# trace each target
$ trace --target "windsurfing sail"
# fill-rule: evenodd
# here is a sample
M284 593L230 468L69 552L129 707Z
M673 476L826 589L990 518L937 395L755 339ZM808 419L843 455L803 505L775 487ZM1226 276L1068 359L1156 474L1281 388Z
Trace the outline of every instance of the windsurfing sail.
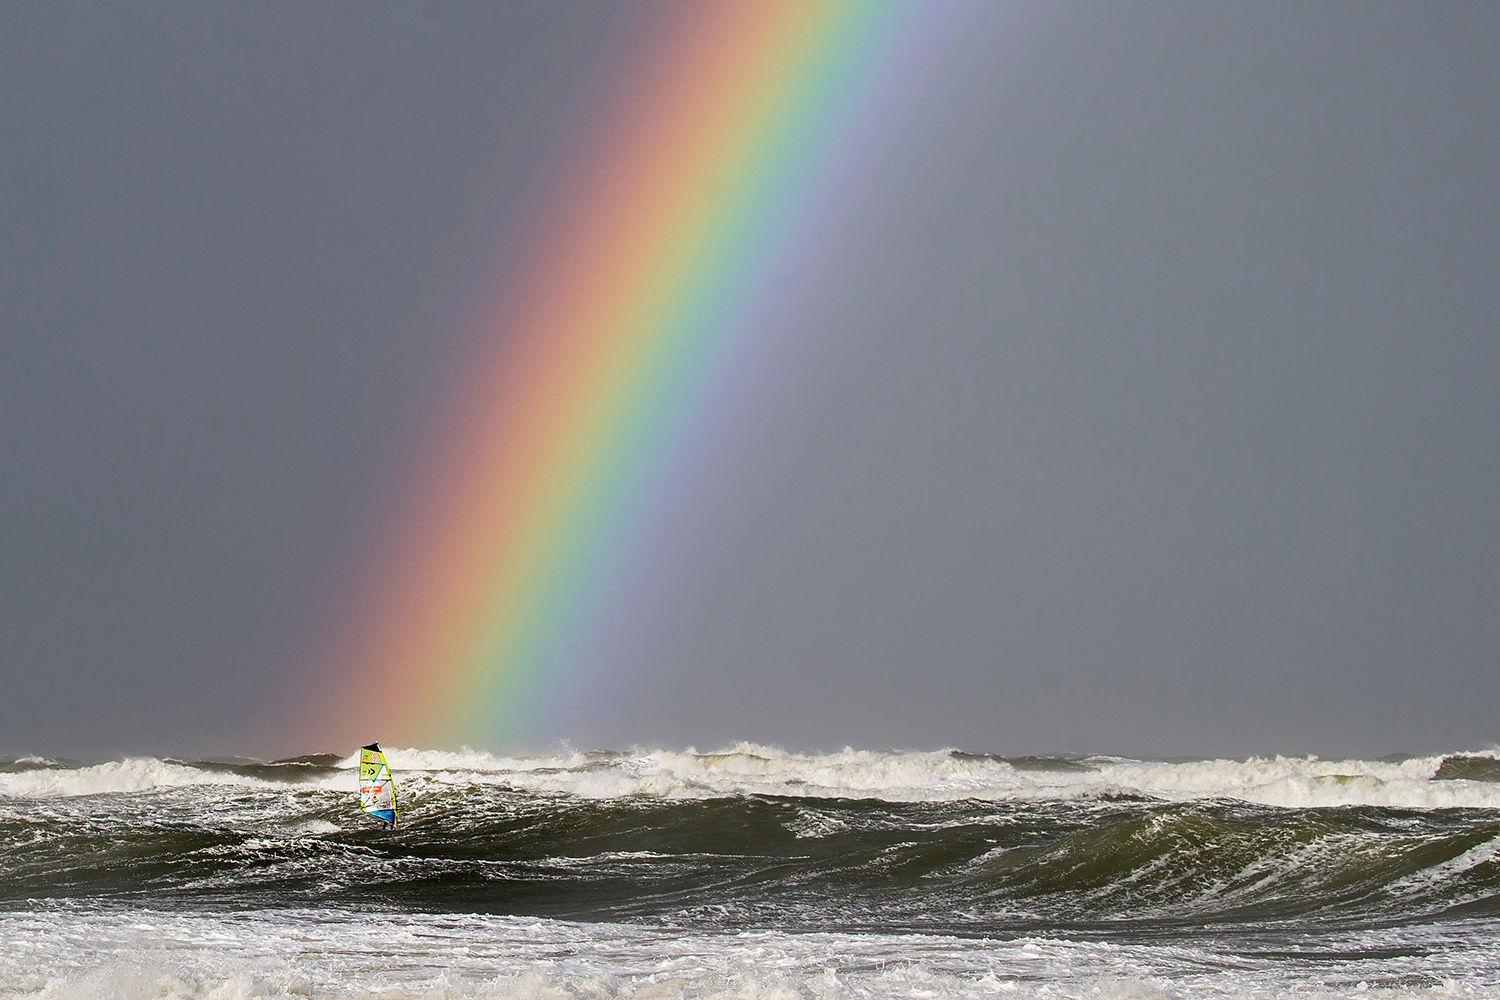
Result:
M360 748L359 782L361 805L364 811L394 827L397 821L397 811L394 794L394 785L388 764L377 742Z

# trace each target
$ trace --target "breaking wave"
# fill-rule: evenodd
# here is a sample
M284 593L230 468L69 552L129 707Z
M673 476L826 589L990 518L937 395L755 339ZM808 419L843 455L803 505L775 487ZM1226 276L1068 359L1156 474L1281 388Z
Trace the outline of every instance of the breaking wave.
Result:
M1237 760L1150 761L1111 757L1003 757L952 750L922 751L846 750L803 755L754 744L741 744L710 752L692 750L566 751L528 756L502 756L475 750L386 749L387 758L414 791L441 785L492 786L533 793L603 799L642 796L669 799L695 799L750 795L881 800L890 802L1041 801L1134 797L1172 802L1225 799L1283 808L1362 806L1414 809L1500 808L1500 758L1485 752L1388 760L1323 760L1312 757L1274 757ZM0 762L0 796L36 798L132 793L199 785L345 790L358 757L318 754L272 762L230 761L190 762L142 758L77 765L36 758Z

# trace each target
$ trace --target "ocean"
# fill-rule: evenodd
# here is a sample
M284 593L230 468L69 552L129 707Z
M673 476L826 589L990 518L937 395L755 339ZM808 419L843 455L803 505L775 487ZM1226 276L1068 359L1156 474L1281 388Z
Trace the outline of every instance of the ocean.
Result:
M745 744L710 753L671 750L571 751L516 757L387 747L403 823L391 831L358 812L355 753L278 760L0 760L0 997L73 998L677 998L1377 997L1500 996L1500 755L1494 750L1429 757L1329 761L1306 757L1159 761L1107 757L1004 757L952 750L798 753Z

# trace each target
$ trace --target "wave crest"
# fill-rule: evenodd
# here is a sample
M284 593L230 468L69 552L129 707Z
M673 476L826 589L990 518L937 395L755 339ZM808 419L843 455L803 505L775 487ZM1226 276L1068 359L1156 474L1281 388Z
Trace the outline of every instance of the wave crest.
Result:
M552 753L508 756L477 750L385 749L400 786L412 793L457 785L499 786L532 793L598 799L627 798L697 799L749 795L904 802L1005 801L1066 801L1083 799L1146 798L1164 801L1235 800L1276 807L1500 808L1500 760L1486 755L1458 754L1400 760L1323 760L1313 757L1273 757L1239 760L1149 761L1115 757L1004 757L953 750L914 751L845 749L826 753L796 753L754 743L741 743L710 751L650 749L580 751L567 748ZM137 793L199 784L343 790L350 786L358 756L315 755L273 762L216 763L133 758L79 766L35 759L0 773L0 796L34 798Z

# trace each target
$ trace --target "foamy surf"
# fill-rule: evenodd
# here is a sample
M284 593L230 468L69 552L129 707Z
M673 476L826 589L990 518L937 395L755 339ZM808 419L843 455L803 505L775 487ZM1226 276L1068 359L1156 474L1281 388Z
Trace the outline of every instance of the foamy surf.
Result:
M226 780L225 776L204 768L152 758L128 758L121 760L81 766L70 766L50 762L12 773L0 773L0 795L35 798L132 793L187 786L233 783L259 784L252 779L240 780L232 776Z
M1173 801L1232 800L1285 808L1385 807L1403 809L1500 808L1500 781L1444 777L1440 771L1484 775L1500 770L1500 760L1488 753L1453 754L1388 761L1280 757L1162 762L1110 757L1013 759L955 751L844 750L828 753L799 753L744 743L712 751L652 749L503 756L476 750L385 749L403 787L416 795L436 786L491 785L535 793L600 799L642 797L692 799L747 795L868 799L896 802L1053 801L1121 796ZM37 798L136 793L198 785L342 791L358 761L352 754L331 765L200 764L140 758L77 766L29 760L24 768L0 772L0 796Z
M0 916L0 995L33 1000L111 1000L149 997L176 1000L247 1000L291 996L323 1000L640 1000L681 997L714 1000L990 1000L994 998L1130 1000L1149 998L1333 998L1500 997L1500 984L1473 976L1473 968L1494 965L1494 945L1462 923L1427 931L1419 942L1389 933L1381 940L1391 952L1419 946L1430 954L1419 962L1310 959L1290 970L1254 953L1230 961L1192 946L1117 945L1046 938L966 939L935 935L750 932L684 934L631 926L468 916L432 918L390 913L301 911L243 914L98 913L90 916L86 934L77 915L45 911L27 919ZM87 940L106 957L77 963L77 948ZM1369 943L1340 938L1333 943L1356 948Z

